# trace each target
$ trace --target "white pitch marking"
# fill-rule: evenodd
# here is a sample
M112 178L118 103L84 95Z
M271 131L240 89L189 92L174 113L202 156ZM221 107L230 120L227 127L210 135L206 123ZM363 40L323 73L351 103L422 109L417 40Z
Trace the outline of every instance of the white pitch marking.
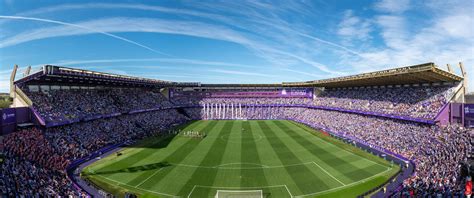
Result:
M342 148L331 143L328 145L330 145L344 151L345 152L355 156L361 157L365 160L373 163L383 167L390 167L385 165L384 165L369 159L364 156L360 156L355 154L355 153L347 151L346 149ZM308 133L312 133L310 132L309 132L300 127L294 123L293 122L289 122L296 126L300 128L302 130L306 131ZM315 137L324 142L328 142L319 137L315 136ZM318 129L314 129L312 128L310 129L316 130ZM355 147L356 148L360 149L361 148ZM316 133L318 133L317 130ZM346 142L345 144L347 144ZM366 152L365 150L364 152Z
M155 191L150 190L137 187L132 186L125 183L114 180L100 175L95 175L105 179L116 183L119 184L129 187L137 189L144 191L149 192L160 195L163 195L171 197L178 197L180 196L172 195L168 194Z
M231 189L251 189L266 188L270 188L283 187L286 185L280 185L264 186L247 187L231 187L215 186L207 186L199 185L195 185L196 187L211 188L221 188L226 189L224 188Z
M313 161L313 164L320 168L322 170L328 175L332 178L336 180L338 182L344 186L346 186L346 184L345 184L331 174L318 164L317 163Z
M160 170L155 171L155 173L154 173L141 182L137 185L134 187L137 187L141 185L147 181L152 177L158 173L162 170L164 169L162 168L158 169Z
M196 187L215 188L219 188L226 189L224 188L233 189L240 189L244 188L251 189L268 188L285 187L287 191L290 195L292 197L296 197L296 198L309 196L316 195L332 191L339 189L344 188L358 184L364 182L380 175L392 169L388 168L384 171L377 174L358 181L342 186L337 187L326 190L308 194L293 196L287 186L287 185L262 186L254 187L233 187L211 186L207 186L195 185L187 197L189 198ZM126 186L144 191L149 192L160 195L163 195L171 197L180 197L178 196L168 194L136 187L114 180L100 175L95 175L107 180ZM313 163L315 162L311 162L309 163Z
M294 197L288 188L287 185L284 185L291 198L293 198Z
M313 162L304 162L306 163L291 164L287 165L283 165L271 166L259 164L252 164L254 165L258 165L263 167L222 167L220 166L228 165L230 164L224 164L216 166L200 166L196 165L180 164L170 164L176 166L188 167L197 168L216 169L238 170L255 169L262 169L279 168L304 165L315 163ZM230 163L233 164L248 164L246 163Z
M362 183L373 178L378 176L392 169L388 168L388 169L375 175L371 176L361 180L348 184L344 186L340 186L335 188L333 188L326 190L313 193L301 195L295 196L298 197L303 197L316 195L336 190L343 188L344 188L355 185L361 183Z
M188 195L187 198L190 198L191 194L192 194L196 187L201 188L225 189L258 189L269 188L273 188L284 187L292 198L294 197L291 193L287 186L288 185L282 185L264 186L246 187L232 187L214 186L208 186L198 185L194 185L193 189L191 191Z
M196 184L192 189L190 193L188 194L187 198L191 198L190 197L194 190L197 186Z
M215 168L219 168L230 165L252 165L261 166L259 167L253 167L256 168L267 168L270 166L260 164L252 163L226 163L228 164L223 164L216 166L212 167ZM237 169L241 169L243 168L239 168Z

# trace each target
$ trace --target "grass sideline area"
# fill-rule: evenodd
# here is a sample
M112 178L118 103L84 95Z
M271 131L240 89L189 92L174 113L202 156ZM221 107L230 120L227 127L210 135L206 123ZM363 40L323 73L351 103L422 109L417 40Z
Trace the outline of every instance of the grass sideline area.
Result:
M217 191L251 191L262 190L265 197L355 197L383 183L399 171L399 167L387 161L306 126L292 121L276 120L243 121L239 120L223 120L221 121L196 121L182 126L182 131L198 131L208 134L204 139L187 137L182 135L149 138L122 150L120 156L110 155L86 167L82 172L82 177L91 181L105 190L122 197L128 191L143 197L214 197Z

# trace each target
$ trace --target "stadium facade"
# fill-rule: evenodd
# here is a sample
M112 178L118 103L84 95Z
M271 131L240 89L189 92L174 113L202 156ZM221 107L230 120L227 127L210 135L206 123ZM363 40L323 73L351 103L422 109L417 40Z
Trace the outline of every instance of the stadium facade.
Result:
M15 80L18 66L12 71L10 96L14 98L12 109L2 110L2 135L6 135L33 125L46 131L67 131L88 123L98 123L113 119L127 119L143 121L152 117L167 115L177 117L176 120L160 120L158 126L162 128L192 120L279 119L292 120L329 132L333 136L371 150L379 155L389 156L399 163L410 167L401 172L397 181L390 182L391 194L400 190L401 182L415 175L427 176L431 174L423 167L431 163L438 163L437 159L418 158L405 148L396 148L381 140L374 141L369 137L346 130L351 129L355 131L365 130L363 126L339 127L324 118L337 118L358 119L368 123L383 123L390 128L398 127L416 131L432 130L437 131L446 126L474 126L474 106L465 103L464 97L467 90L467 77L464 67L460 63L461 76L455 74L449 65L445 71L433 63L415 65L335 78L302 82L284 82L277 84L204 84L197 82L174 82L105 73L51 65L44 65L39 72L31 72L28 68L23 78ZM113 139L94 150L83 151L80 155L71 154L65 162L52 169L65 169L78 192L85 189L77 185L73 170L93 156L106 151L123 142ZM451 177L459 176L460 171L453 168L445 173ZM472 150L461 150L461 158L468 156ZM466 134L462 134L460 138L464 140ZM456 164L462 160L454 160ZM381 192L380 196L388 196Z

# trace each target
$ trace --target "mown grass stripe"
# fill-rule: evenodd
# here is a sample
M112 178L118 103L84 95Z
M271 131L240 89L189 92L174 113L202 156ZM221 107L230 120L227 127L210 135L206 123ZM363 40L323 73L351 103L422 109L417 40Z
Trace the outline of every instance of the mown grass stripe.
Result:
M284 139L287 146L294 149L296 154L295 155L299 157L301 161L310 162L312 166L309 166L314 174L318 176L317 180L323 181L329 187L333 187L342 186L351 181L345 181L339 177L341 176L328 171L328 167L323 167L323 162L317 158L319 157L314 155L306 149L305 145L302 145L294 139L296 135L295 132L290 131L286 131L277 125L277 121L269 121L267 122L272 123L271 127L274 127L275 131L280 131L279 136ZM321 147L325 146L325 144L318 144L315 146ZM318 155L329 155L323 152Z
M301 166L286 166L285 169L287 171L302 193L313 192L315 190L323 190L331 188L324 181L316 179L321 177L313 173L305 164ZM270 143L280 159L284 164L296 164L303 163L291 150L276 133L278 132L273 130L268 125L266 121L261 121L263 122L258 122L259 126L266 135L270 142ZM306 178L304 177L315 178L310 182L306 181L301 178Z
M159 163L167 164L170 163L178 163L187 157L189 153L197 147L201 142L201 141L194 140L190 138L182 138L184 139L188 139L184 145L180 145L180 147L172 152L160 161ZM138 177L127 183L131 185L136 185L148 177L150 173L141 173ZM159 175L159 178L163 178L173 170L175 166L167 166L158 174L152 177L155 178ZM202 130L210 130L214 128L217 124L217 122L206 122ZM149 161L156 162L157 158L152 155L146 157L146 160ZM147 182L140 185L147 186L147 184L152 182ZM195 128L187 127L186 130L192 130ZM154 182L160 181L157 179L150 180ZM156 153L160 153L158 152L155 150Z
M116 193L122 197L124 192L131 191L136 192L142 197L163 197L169 194L186 197L196 184L204 187L196 188L192 197L214 197L216 189L232 189L236 190L259 189L269 193L264 197L285 197L289 195L287 189L295 196L301 195L331 197L351 197L357 195L386 180L391 174L395 173L398 167L393 168L379 176L364 178L364 182L348 183L344 182L347 186L330 190L337 186L332 185L324 190L320 190L325 184L333 184L335 181L322 171L322 167L332 173L337 170L332 169L318 157L326 155L336 155L340 158L352 160L341 166L333 167L338 169L346 167L351 170L346 171L347 175L356 174L359 170L350 166L361 166L360 159L366 155L361 151L360 156L351 155L351 150L325 137L312 134L310 130L299 127L288 121L200 121L188 126L187 130L204 131L209 133L208 137L201 140L191 138L179 137L171 139L169 145L157 144L155 138L151 138L142 142L149 144L136 145L132 148L124 149L122 157L110 156L105 158L85 169L98 170L125 158L133 162L131 166L123 165L117 168L106 170L104 174L96 175L98 184L108 191ZM142 159L130 158L147 150L155 151ZM379 168L380 165L367 161L363 161L368 163L363 166L370 170ZM170 162L170 166L162 167L164 160L171 159L171 155L180 155ZM191 151L186 149L176 154L178 150L193 144L197 143ZM297 142L299 138L307 139L306 143ZM306 145L307 141L321 148ZM209 128L210 122L216 122L214 127ZM321 169L315 165L311 165L312 161L317 162ZM262 131L262 125L267 125L266 129ZM226 138L222 138L223 134L228 134ZM247 177L253 179L246 182ZM337 178L343 177L335 174ZM377 162L378 160L367 157ZM239 130L245 128L244 132ZM104 176L109 180L105 181Z
M129 154L128 150L124 150L124 155L120 157L113 155L106 157L107 160L99 161L105 165L99 163L99 169L95 170L94 174L98 174L117 180L135 185L140 182L141 182L143 175L151 174L157 169L163 168L163 164L156 161L159 155L165 154L165 152L156 152L157 149L164 149L170 147L170 143L174 146L173 149L178 147L182 144L186 143L181 140L177 141L178 137L171 136L160 138L155 142L145 141L132 146L131 149L138 149L138 151L134 150ZM206 125L198 122L193 122L176 128L178 129ZM149 160L151 156L152 160ZM134 147L140 147L138 148L133 148Z
M274 121L266 121L270 127L288 148L291 148L290 152L292 152L300 161L305 162L312 162L306 165L308 168L316 177L307 183L315 182L313 184L318 186L316 187L308 186L302 186L301 189L306 192L317 190L325 190L332 187L344 185L344 183L337 179L334 179L332 175L327 174L325 169L320 166L318 161L316 161L313 155L305 150L305 147L297 143L292 137L296 135L292 133L294 132L285 131L278 126ZM298 153L293 152L293 150L299 150Z
M280 186L280 188L265 188L270 192L269 197L285 197L289 195L286 188L281 187L282 185L286 185L290 188L292 193L301 193L297 184L293 180L289 173L284 169L285 164L280 160L277 154L269 141L269 139L260 127L258 123L264 121L249 121L252 132L257 135L261 135L262 137L260 141L256 142L257 146L257 153L260 159L261 163L270 166L281 166L277 168L264 169L264 174L267 182L269 186Z
M380 158L360 149L346 143L341 143L344 144L343 146L337 143L341 141L331 137L325 137L328 139L325 139L317 134L315 130L304 125L298 124L294 122L290 121L291 122L281 122L284 124L296 130L303 133L299 133L309 140L315 140L319 142L326 142L330 147L332 152L340 156L347 161L356 166L360 168L365 168L369 166L376 165L378 170L382 171L391 165L388 162ZM342 152L348 154L349 156L346 155L342 156ZM338 151L332 151L335 150L340 150ZM292 126L296 126L295 128Z
M217 172L216 170L210 169L203 169L197 168L193 173L190 178L181 188L178 194L180 196L187 196L190 192L194 185L213 185ZM212 149L206 155L200 163L201 166L207 166L210 164L218 165L221 161L224 153L227 142L227 139L218 139L214 141L211 147ZM232 121L224 121L225 123L223 129L219 133L219 137L221 136L230 134L233 123Z
M243 165L248 164L261 164L261 161L257 151L257 146L255 140L261 140L257 136L257 131L252 131L249 122L245 121L242 124L242 136L250 138L243 138L241 144L241 161ZM268 185L263 169L241 169L241 177L242 177L240 186L244 187L259 186L266 186Z
M170 179L173 178L184 177L184 175L179 175L183 170L190 171L194 171L196 168L177 166L172 165L167 167L162 171L147 182L142 185L142 187L154 190L161 191L158 189L165 189L171 192L177 191L177 189L181 189L174 183L178 182L174 179ZM162 161L167 162L173 164L177 164L186 163L186 161L191 158L197 158L201 159L203 157L200 155L193 155L193 153L201 151L202 150L198 148L205 146L209 142L215 141L213 138L207 139L196 139L188 137L181 137L183 138L192 140L188 143L193 145L184 145L182 150L173 154L174 156L171 155ZM190 128L186 130L209 132L219 127L221 123L214 121L206 121L210 123L200 130L195 128Z
M330 147L328 146L327 142L314 142L310 141L310 144L303 144L297 141L298 138L300 138L298 132L289 130L279 125L279 121L267 121L273 123L276 128L275 130L281 131L281 137L286 140L287 146L294 148L295 152L302 161L307 161L313 162L314 168L311 170L321 177L320 180L324 181L331 187L344 185L348 183L352 182L352 179L348 178L341 174L338 170L328 166L325 161L320 160L321 156L330 156L330 158L335 158L337 153L338 149L334 150L325 150ZM317 156L309 150L315 148L319 151L323 151L317 153ZM312 138L308 136L304 138ZM280 121L283 122L288 122L286 121ZM347 155L346 153L343 154Z
M291 136L294 140L304 147L315 156L327 164L325 167L331 167L339 172L338 175L343 175L346 177L351 179L351 182L360 180L375 174L381 170L368 170L366 167L362 168L356 166L352 164L349 157L343 158L332 153L338 149L334 148L322 148L317 145L319 143L310 142L307 137L302 136L301 131L296 132L280 121L274 121L275 124L284 131L288 133L293 133L297 135ZM322 156L321 153L326 153Z
M222 139L227 139L227 143L223 149L224 153L219 166L215 168L217 172L214 182L213 186L240 186L240 175L241 151L242 131L241 133L242 122L238 121L227 121L233 123L230 134L226 136L225 135L220 137L222 142Z
M138 151L131 153L127 154L127 156L119 159L115 159L107 161L101 161L94 164L94 167L97 168L96 172L115 170L124 167L130 167L144 159L154 153L156 153L156 148L162 148L167 145L177 137L172 135L165 137L161 138L157 141L147 142L146 144L142 144L132 145L127 148L128 150L132 149L136 149L138 146ZM194 125L198 125L207 124L201 122L194 122L186 124L178 128L190 128L196 126ZM184 144L188 141L181 143ZM108 158L110 157L112 156L108 156Z
M383 167L386 167L391 165L386 161L376 156L370 156L370 154L364 151L360 150L363 152L355 152L359 150L357 147L350 146L346 143L342 143L345 145L341 146L338 142L342 142L332 137L326 137L329 139L323 139L320 135L319 136L315 130L305 125L297 123L296 123L292 121L289 122L283 122L290 127L296 126L294 130L300 130L304 133L301 134L307 134L311 139L315 139L317 141L321 141L331 143L327 145L340 150L340 152L335 152L337 153L344 152L351 155L348 157L360 158L370 163L378 164Z

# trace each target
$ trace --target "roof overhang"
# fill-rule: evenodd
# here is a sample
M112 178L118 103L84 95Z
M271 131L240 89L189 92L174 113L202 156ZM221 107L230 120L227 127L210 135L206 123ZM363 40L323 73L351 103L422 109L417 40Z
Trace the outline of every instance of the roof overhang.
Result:
M306 86L321 87L334 88L351 87L374 86L385 86L390 85L411 84L435 83L454 82L458 82L463 80L463 78L453 73L440 69L433 63L426 63L424 64L416 65L385 70L360 74L341 77L319 80L303 82L291 82L283 83L284 86Z
M394 85L455 82L463 81L463 77L441 69L433 63L426 63L417 65L403 67L379 71L341 77L320 80L301 82L287 82L271 84L203 84L196 82L175 82L113 74L79 69L48 65L43 66L42 70L15 81L15 84L49 84L54 85L63 84L83 86L88 85L117 86L161 87L192 87L215 88L223 87L232 88L239 88L266 87L270 88L287 87L320 87L333 88Z
M159 87L182 86L197 86L200 84L195 82L184 83L152 79L136 77L100 72L79 69L56 66L46 65L41 70L37 72L16 81L15 84L20 84L25 83L29 84L52 85L59 85L64 84L82 86L98 85L105 86L122 86L145 87Z

